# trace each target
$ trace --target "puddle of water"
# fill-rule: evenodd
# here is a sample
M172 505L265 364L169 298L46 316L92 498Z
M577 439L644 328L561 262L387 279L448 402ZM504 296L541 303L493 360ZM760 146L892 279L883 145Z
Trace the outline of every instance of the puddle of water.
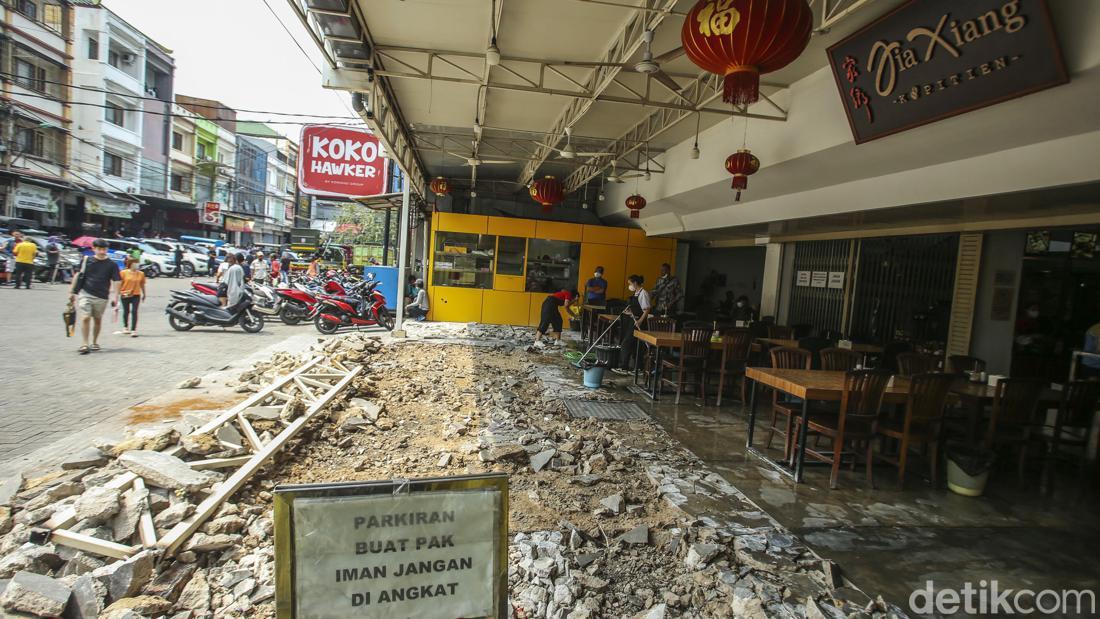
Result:
M193 410L212 409L219 410L232 405L237 402L236 398L200 396L189 398L182 398L162 405L148 404L137 405L127 410L127 425L134 425L179 419L183 412Z
M794 503L796 499L794 491L784 488L761 487L760 491L761 499L767 503L778 507L782 507Z

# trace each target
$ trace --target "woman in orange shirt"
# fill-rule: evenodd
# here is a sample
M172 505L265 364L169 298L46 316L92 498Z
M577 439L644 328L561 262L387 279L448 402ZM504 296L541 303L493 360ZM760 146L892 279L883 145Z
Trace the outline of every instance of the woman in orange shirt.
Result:
M116 302L121 301L123 313L123 327L120 333L124 335L128 334L132 337L137 337L138 306L146 297L146 276L140 269L140 262L132 258L126 258L126 268L120 273L121 282Z

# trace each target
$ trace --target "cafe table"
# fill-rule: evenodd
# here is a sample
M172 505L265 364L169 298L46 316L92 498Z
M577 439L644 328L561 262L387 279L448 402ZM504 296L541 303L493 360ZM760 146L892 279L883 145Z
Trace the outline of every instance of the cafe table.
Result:
M806 439L806 431L799 432L794 469L790 468L786 462L773 460L763 451L753 446L756 415L756 399L758 387L762 385L790 395L801 400L801 428L806 429L809 410L809 400L839 402L844 390L845 372L835 371L746 367L745 378L752 381L748 410L748 423L746 445L747 452L758 457L781 473L791 478L797 483L802 482ZM883 404L896 404L904 402L908 396L909 380L896 376L884 392Z
M799 348L799 341L795 339L767 338L757 338L753 346L753 352L759 352L763 350L765 345L770 346ZM873 354L881 354L884 349L880 346L872 344L857 343L853 343L850 350L864 355Z
M581 307L581 329L583 340L588 343L591 343L592 329L592 325L594 321L594 316L606 309L606 305L592 304L585 303Z
M638 386L641 362L641 345L645 343L656 348L654 359L654 368L659 368L662 361L662 349L679 349L682 345L682 334L678 332L668 332L635 330L634 335L636 342L634 373L634 384ZM658 401L659 381L653 376L649 377L650 389L646 394L651 400ZM722 337L715 337L711 339L710 346L711 350L721 350L723 345Z
M960 376L952 386L951 391L961 402L968 415L967 426L967 438L970 443L976 445L981 439L979 431L986 407L991 406L996 394L996 387L988 385L984 382L971 382L964 376ZM1048 386L1040 393L1039 402L1043 405L1058 405L1061 401L1061 392L1053 389Z

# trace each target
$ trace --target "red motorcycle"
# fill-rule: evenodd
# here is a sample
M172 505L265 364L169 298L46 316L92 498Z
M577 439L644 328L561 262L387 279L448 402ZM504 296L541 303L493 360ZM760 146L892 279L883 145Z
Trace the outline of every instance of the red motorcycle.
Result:
M353 286L348 295L335 296L323 296L318 299L317 315L314 320L315 326L321 334L332 334L344 326L364 326L379 325L388 330L394 329L394 319L387 309L385 298L377 289L380 282L376 280Z
M299 287L278 288L273 291L281 299L282 305L281 320L287 325L295 325L304 320L311 320L315 318L320 295L310 291L306 286ZM328 295L346 296L347 292L343 285L335 281L326 281L322 289Z

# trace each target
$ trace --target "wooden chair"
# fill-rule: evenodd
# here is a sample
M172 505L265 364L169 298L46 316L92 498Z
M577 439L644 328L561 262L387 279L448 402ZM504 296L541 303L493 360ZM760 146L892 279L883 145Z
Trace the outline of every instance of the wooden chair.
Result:
M780 400L780 395L779 391L773 391L773 401L771 421L766 447L770 448L773 437L777 432L783 437L785 446L784 453L784 459L789 459L790 453L790 439L792 428L792 417L801 414L799 403ZM778 347L770 349L770 355L772 367L778 369L802 369L809 370L812 362L812 355L806 350L788 347ZM780 417L784 417L782 429L777 424Z
M658 385L659 389L666 382L676 387L676 396L675 403L678 404L685 380L685 375L697 375L699 379L699 394L705 404L705 391L706 375L711 339L713 332L710 328L689 328L685 327L681 334L682 341L679 358L674 360L664 360L658 371ZM677 370L675 380L665 379L663 376L665 368Z
M794 339L794 332L793 327L773 324L768 324L768 338L775 339Z
M820 351L831 346L832 342L823 338L817 337L803 337L798 340L798 347L810 352L812 356L812 369L821 369L819 360L819 356Z
M802 323L800 324L791 325L792 333L792 339L800 339L808 337L814 332L814 326L810 324Z
M936 484L940 433L940 428L948 395L956 376L948 373L933 372L918 374L912 377L904 417L900 422L895 420L882 420L877 424L876 433L880 438L892 438L900 442L897 458L879 451L876 455L868 446L868 477L873 488L873 460L878 459L894 464L898 467L898 488L903 488L907 460L910 446L915 444L930 447L930 464L932 480Z
M897 358L900 354L909 352L913 349L910 344L906 342L896 341L892 341L885 344L881 358L880 367L894 371L898 371Z
M1016 378L1000 379L995 389L991 415L987 429L985 443L986 449L1011 448L1017 449L1017 466L1019 479L1023 482L1028 445L1034 440L1033 432L1041 426L1036 418L1039 402L1045 383L1038 379Z
M718 376L718 388L716 405L721 406L725 383L727 378L740 381L741 401L743 405L747 403L745 391L746 387L744 378L745 370L751 349L752 337L748 330L743 328L729 328L720 330L719 334L723 338L719 364L717 368L709 372Z
M883 395L892 375L888 370L856 370L845 373L844 388L840 403L839 413L811 411L808 417L807 432L831 439L832 453L821 452L807 446L805 455L831 464L830 489L837 489L839 470L844 454L851 454L853 470L856 462L856 445L866 444L868 468L870 472L871 445L880 416ZM801 416L794 416L795 432L792 436L797 437L802 430ZM787 450L793 453L795 437ZM843 451L846 445L852 445L852 450L848 452Z
M676 330L676 321L673 317L651 315L647 319L645 326L646 330L667 333L674 333ZM655 357L656 347L652 346L648 344L644 344L646 349L644 363L645 375L648 381L651 376L653 361Z
M980 372L984 372L986 368L986 362L978 357L963 355L950 355L947 359L947 371L957 374L964 374L975 371Z
M1061 448L1067 446L1080 449L1080 467L1083 475L1088 461L1088 440L1093 421L1100 399L1100 380L1072 380L1063 388L1062 397L1054 428L1047 426L1035 434L1038 438L1049 446L1049 459L1058 459L1062 457Z
M906 352L897 355L897 367L898 373L904 376L914 376L920 374L932 373L939 371L939 358L934 355L912 352Z
M851 350L833 347L822 349L819 353L822 370L831 371L841 371L848 372L856 369L856 366L862 362L862 355Z

